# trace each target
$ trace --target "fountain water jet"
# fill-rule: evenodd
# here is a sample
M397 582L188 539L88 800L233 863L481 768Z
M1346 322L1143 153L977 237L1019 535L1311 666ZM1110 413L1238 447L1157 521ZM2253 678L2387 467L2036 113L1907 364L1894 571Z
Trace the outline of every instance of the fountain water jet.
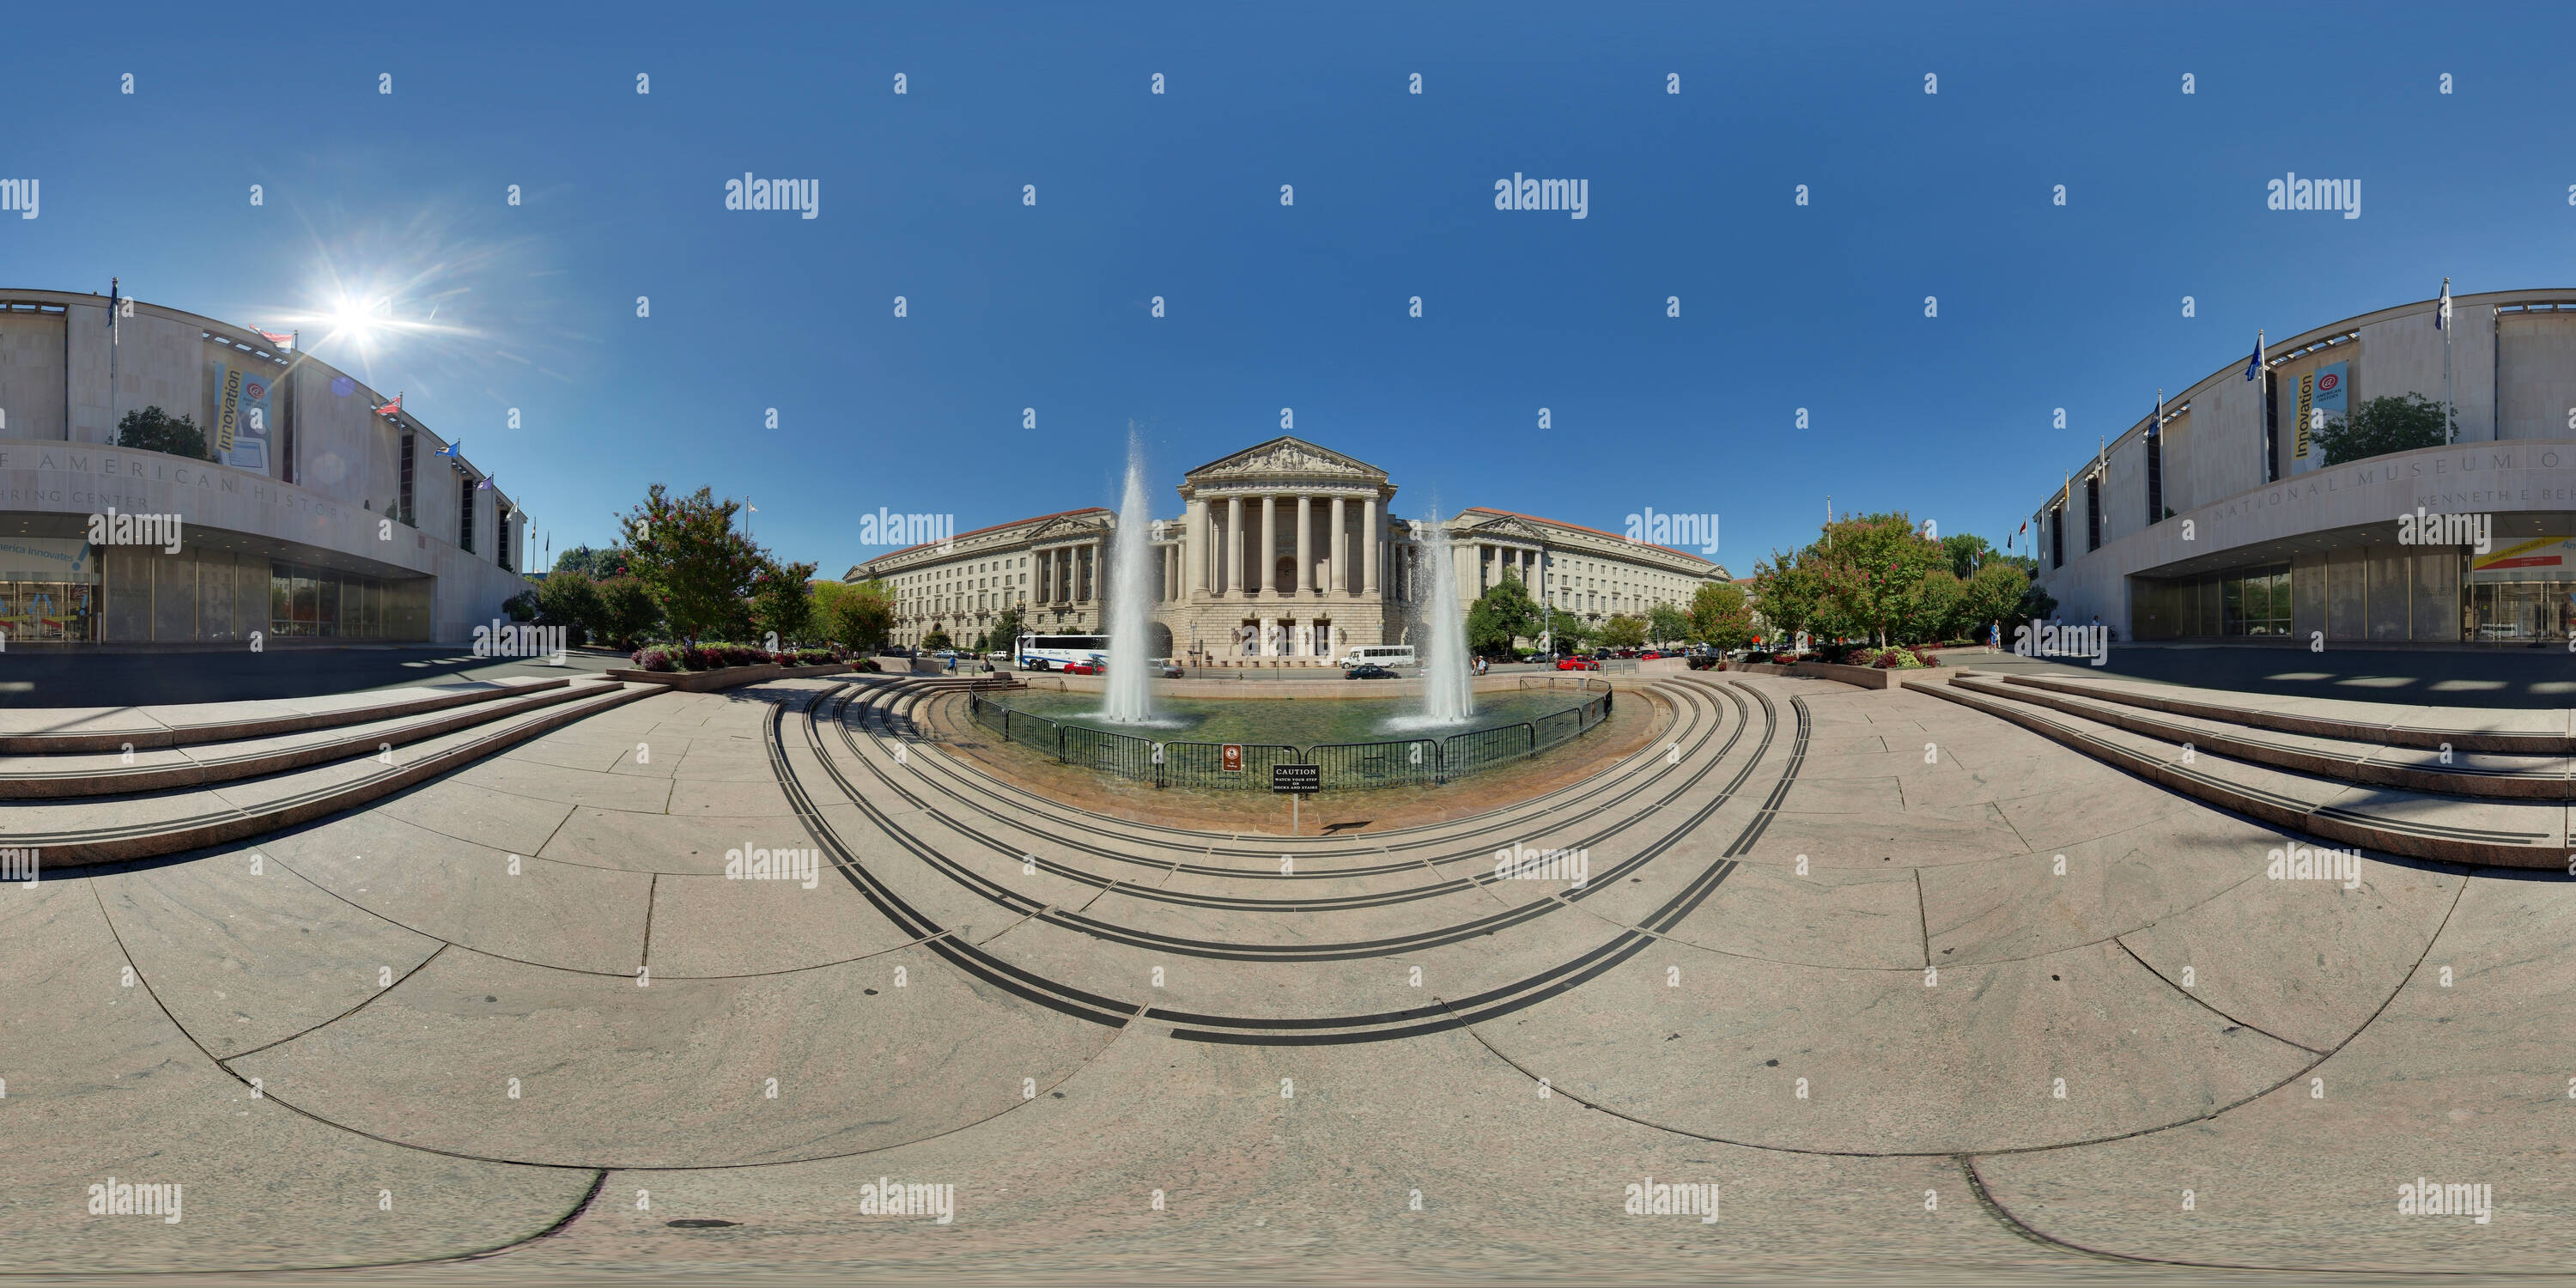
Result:
M1446 533L1435 511L1417 530L1429 564L1428 599L1423 616L1426 636L1422 664L1425 694L1421 722L1426 725L1462 724L1474 714L1474 700L1464 617L1455 567Z
M1150 531L1152 523L1141 440L1131 431L1128 467L1115 530L1112 535L1106 700L1101 717L1110 723L1152 724L1149 660L1154 548Z

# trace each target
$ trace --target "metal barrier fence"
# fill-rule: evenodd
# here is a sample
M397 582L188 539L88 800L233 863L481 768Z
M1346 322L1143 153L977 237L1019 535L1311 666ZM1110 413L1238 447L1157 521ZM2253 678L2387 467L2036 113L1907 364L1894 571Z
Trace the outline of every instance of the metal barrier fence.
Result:
M1446 737L1298 747L1284 744L1239 744L1241 769L1229 772L1223 764L1224 743L1161 741L1059 721L1018 711L978 692L968 692L971 720L1005 739L1054 754L1061 762L1156 785L1267 791L1274 764L1316 764L1324 789L1437 784L1541 752L1584 734L1610 716L1615 696L1607 682L1589 678L1536 676L1523 678L1520 689L1567 688L1586 695L1579 704L1532 721L1495 726Z

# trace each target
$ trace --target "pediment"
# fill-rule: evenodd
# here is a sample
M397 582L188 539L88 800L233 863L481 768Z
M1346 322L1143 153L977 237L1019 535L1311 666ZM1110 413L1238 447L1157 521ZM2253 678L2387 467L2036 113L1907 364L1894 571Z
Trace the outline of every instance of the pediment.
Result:
M1353 483L1384 483L1385 471L1361 461L1292 436L1282 436L1193 469L1184 476L1185 486L1206 483L1235 483L1276 479L1332 479Z

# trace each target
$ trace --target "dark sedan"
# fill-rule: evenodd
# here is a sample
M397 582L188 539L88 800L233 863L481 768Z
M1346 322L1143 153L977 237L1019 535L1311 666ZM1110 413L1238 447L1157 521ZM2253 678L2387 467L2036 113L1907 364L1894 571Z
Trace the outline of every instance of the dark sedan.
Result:
M1345 679L1389 679L1400 678L1397 672L1385 666L1374 664L1365 664L1347 669Z

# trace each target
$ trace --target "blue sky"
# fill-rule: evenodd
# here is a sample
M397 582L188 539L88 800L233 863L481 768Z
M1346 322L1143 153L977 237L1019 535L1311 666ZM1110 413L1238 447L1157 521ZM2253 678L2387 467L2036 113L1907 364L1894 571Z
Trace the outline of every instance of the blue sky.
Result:
M314 352L367 376L499 477L557 549L611 538L612 519L655 481L753 498L760 539L834 577L859 558L858 510L951 511L961 529L1115 498L1129 424L1143 433L1168 510L1181 470L1274 435L1286 406L1300 435L1389 469L1401 514L1491 505L1612 529L1640 508L1722 515L1721 560L1739 575L1837 509L1898 509L2000 540L2090 448L2252 343L2436 292L2569 285L2576 156L2555 62L2576 24L2563 9L1827 5L623 6L607 19L526 5L414 8L412 18L169 7L111 21L61 5L12 15L7 174L42 180L40 220L0 219L0 285L103 291L114 273L141 299L268 327L357 293L443 329ZM2363 181L2363 216L2266 211L2263 183L2286 172ZM1493 182L1513 173L1588 180L1589 217L1493 209ZM819 218L723 210L726 178L818 179Z

